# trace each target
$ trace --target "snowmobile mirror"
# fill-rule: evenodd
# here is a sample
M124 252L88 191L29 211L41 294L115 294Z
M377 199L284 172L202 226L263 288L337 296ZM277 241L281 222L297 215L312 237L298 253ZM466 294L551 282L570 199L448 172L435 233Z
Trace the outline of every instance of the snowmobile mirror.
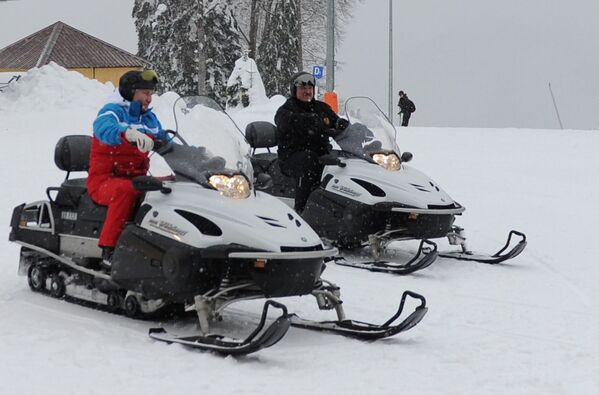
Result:
M261 173L257 175L255 182L255 188L259 190L264 190L269 188L273 185L273 181L271 176L265 173Z
M164 189L170 191L170 188L164 188L162 181L154 177L150 176L138 176L133 179L132 182L134 189L144 192L151 191L161 191Z
M410 152L403 152L401 156L401 162L406 163L411 161L413 157L413 154Z

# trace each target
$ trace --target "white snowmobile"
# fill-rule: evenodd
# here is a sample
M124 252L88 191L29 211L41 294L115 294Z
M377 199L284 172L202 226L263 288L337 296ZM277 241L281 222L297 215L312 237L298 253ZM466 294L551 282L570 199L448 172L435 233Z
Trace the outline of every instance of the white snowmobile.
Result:
M494 264L515 257L526 247L526 238L523 233L512 230L504 247L493 255L474 253L468 249L463 229L454 225L455 216L462 214L466 209L450 197L437 183L421 172L407 165L414 155L408 152L401 154L397 142L397 130L374 102L368 97L355 97L347 100L345 110L350 126L334 138L338 146L331 154L321 157L321 161L325 166L319 187L311 193L302 216L318 234L344 250L345 257L336 257L335 262L342 265L389 273L406 274L428 267L436 260L437 256ZM246 127L246 136L253 149L252 161L257 174L266 173L273 179L273 185L266 191L282 199L292 206L295 193L294 180L282 174L277 161L277 154L269 150L277 145L276 127L268 122L253 122ZM383 258L390 243L399 240L421 240L416 254L406 262L391 262ZM461 251L439 252L435 243L429 240L447 236L451 245L461 245ZM351 251L368 246L372 257L370 261L350 261ZM520 241L507 252L514 236L520 236ZM268 152L255 153L258 148L266 148Z
M101 270L101 250L96 246L107 208L94 204L86 192L86 178L69 178L70 171L87 171L91 137L78 135L60 138L55 150L55 163L68 174L61 186L47 188L48 199L17 206L12 214L10 240L21 245L19 273L26 276L33 291L48 293L55 297L93 302L107 310L133 317L146 317L172 307L197 312L201 334L191 336L174 336L159 328L151 328L149 335L155 339L228 354L247 354L277 343L286 333L290 325L333 332L362 339L374 339L391 336L411 328L421 320L427 311L425 298L410 291L404 292L395 315L381 326L346 319L337 286L320 278L326 260L337 254L337 248L325 246L319 237L304 220L276 198L254 189L252 168L249 156L250 149L239 130L226 114L201 104L216 104L209 99L195 100L180 98L173 105L179 131L194 131L183 135L174 131L174 140L156 149L174 176L169 182L150 176L135 177L132 184L146 195L137 207L134 221L127 224L117 243L110 272ZM335 309L338 320L323 322L308 321L289 313L283 304L270 300L265 303L259 324L247 338L239 340L212 333L209 321L218 318L225 307L239 300L305 295L315 295L320 309ZM408 297L415 298L419 304L407 318L396 324ZM281 309L281 316L267 325L268 307Z

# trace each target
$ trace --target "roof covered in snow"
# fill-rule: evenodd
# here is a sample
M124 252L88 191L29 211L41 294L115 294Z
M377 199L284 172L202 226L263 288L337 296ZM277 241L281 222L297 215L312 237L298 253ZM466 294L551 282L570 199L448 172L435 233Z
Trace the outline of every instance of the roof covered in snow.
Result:
M72 27L59 21L0 50L0 69L21 69L26 70L44 65L52 61L66 68L115 67L146 67L149 63L143 59Z

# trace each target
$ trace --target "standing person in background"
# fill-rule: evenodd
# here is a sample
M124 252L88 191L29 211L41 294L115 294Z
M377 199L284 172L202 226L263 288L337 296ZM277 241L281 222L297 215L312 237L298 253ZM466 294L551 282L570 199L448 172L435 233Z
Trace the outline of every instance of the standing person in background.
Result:
M400 98L398 104L400 110L399 114L403 115L402 116L402 122L401 126L407 127L412 113L416 111L415 104L409 99L407 94L403 91L399 91L399 96Z

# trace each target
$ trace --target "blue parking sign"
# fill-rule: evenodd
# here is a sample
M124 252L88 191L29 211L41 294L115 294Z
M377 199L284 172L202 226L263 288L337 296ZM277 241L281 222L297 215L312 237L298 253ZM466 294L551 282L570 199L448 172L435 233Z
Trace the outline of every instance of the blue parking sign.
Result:
M319 79L323 77L324 73L324 67L322 66L313 66L313 75L315 79Z

